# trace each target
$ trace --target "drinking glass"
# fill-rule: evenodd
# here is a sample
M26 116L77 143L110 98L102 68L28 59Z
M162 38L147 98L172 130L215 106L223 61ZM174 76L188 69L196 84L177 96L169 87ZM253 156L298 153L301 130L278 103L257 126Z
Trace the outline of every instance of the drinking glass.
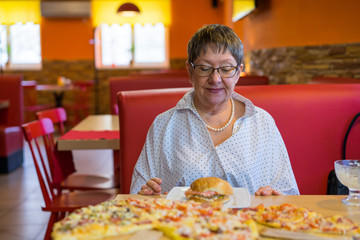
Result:
M334 162L335 168L335 172L337 177L341 183L349 188L349 195L341 201L347 205L360 206L360 160L339 160Z

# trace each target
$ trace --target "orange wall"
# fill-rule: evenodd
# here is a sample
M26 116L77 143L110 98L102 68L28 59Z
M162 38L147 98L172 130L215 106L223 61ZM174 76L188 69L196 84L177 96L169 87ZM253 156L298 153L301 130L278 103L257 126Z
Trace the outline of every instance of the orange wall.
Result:
M93 39L93 31L91 19L50 19L42 18L41 27L42 55L45 60L75 60L94 59L94 54L93 45L89 44L89 40Z
M345 43L360 42L360 33L359 29L360 17L360 0L317 0L313 1L295 0L286 1L282 0L268 0L269 7L243 19L234 24L234 28L243 38L244 45L247 50L288 46L294 46L315 45Z
M259 0L259 2L268 2L268 8L257 12L231 25L244 43L245 51L256 49L289 46L315 45L360 42L360 32L357 27L360 22L360 0L315 0L311 1L297 0ZM67 20L61 19L53 20L42 18L42 48L44 60L65 59L71 60L80 59L93 59L93 45L89 45L89 40L93 38L93 28L90 20L77 19ZM171 0L172 18L170 29L170 58L187 58L186 48L188 41L198 28L206 24L227 22L228 8L223 6L230 0L219 0L219 5L216 9L211 6L211 0Z
M170 30L170 58L187 58L187 45L189 40L194 33L201 27L206 24L223 23L223 10L222 5L219 0L219 4L217 8L213 8L210 0L198 0L194 1L188 0L172 0L172 22Z

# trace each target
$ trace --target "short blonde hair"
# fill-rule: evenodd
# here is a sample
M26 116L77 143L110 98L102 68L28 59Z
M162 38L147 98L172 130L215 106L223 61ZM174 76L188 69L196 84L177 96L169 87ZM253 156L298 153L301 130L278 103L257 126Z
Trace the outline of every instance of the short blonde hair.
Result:
M236 61L238 66L242 63L243 59L243 45L240 39L232 29L224 25L216 24L211 24L213 25L208 25L201 28L195 33L189 41L187 50L188 54L188 62L193 62L199 57L201 53L205 53L208 46L210 46L214 50L219 52L229 50L232 55Z

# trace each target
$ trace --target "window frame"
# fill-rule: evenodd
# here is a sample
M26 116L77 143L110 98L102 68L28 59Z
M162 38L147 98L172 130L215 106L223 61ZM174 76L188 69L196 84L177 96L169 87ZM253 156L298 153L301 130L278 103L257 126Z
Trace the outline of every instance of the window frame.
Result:
M165 69L170 67L169 46L169 29L164 23L165 36L164 34L165 40L165 58L164 62L148 62L144 63L140 62L135 62L134 60L135 56L133 51L132 54L132 59L128 65L103 65L101 61L102 61L101 38L101 25L95 28L94 37L95 64L95 68L99 70L112 69L116 70L123 69ZM134 36L135 26L131 24L132 36L132 44L134 47L135 41Z
M42 68L42 64L43 60L41 50L42 50L41 41L41 26L42 25L30 22L23 23L21 22L16 22L18 23L10 24L4 24L1 26L5 26L6 30L7 38L7 62L2 66L3 70L31 70L41 70ZM31 23L39 26L39 38L40 58L40 62L38 63L28 63L30 64L24 63L15 63L12 61L11 50L13 47L11 41L10 32L10 28L11 26L16 24L20 24L24 25L27 23Z

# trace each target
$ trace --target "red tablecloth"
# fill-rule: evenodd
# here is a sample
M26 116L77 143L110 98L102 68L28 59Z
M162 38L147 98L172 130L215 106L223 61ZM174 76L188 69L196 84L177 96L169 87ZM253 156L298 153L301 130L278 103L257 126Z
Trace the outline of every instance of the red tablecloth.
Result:
M63 136L60 138L66 140L87 139L119 139L119 131L77 131L73 130L68 132Z

